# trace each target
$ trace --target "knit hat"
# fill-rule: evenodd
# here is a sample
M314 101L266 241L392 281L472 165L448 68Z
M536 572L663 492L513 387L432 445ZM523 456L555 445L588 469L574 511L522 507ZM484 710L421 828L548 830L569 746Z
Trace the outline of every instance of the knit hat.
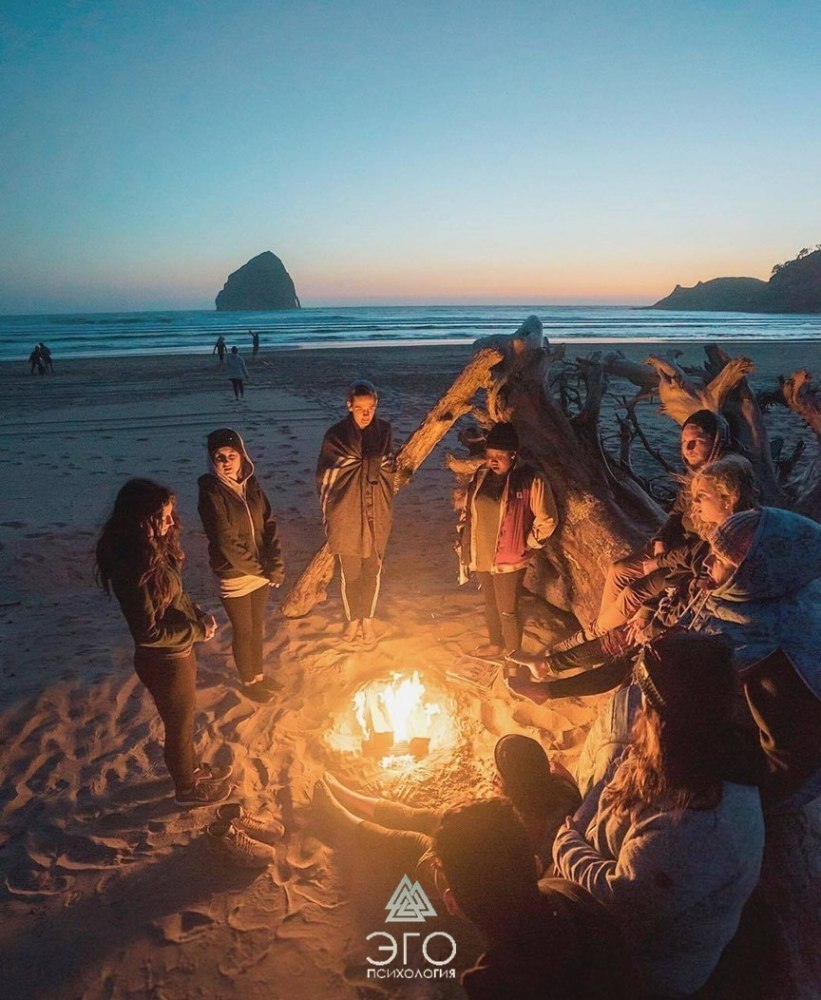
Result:
M227 428L219 428L210 433L207 438L207 448L209 455L213 455L217 451L222 448L232 448L244 456L245 450L240 435L234 430Z
M645 646L637 658L634 670L634 680L641 688L647 701L665 721L702 728L706 725L724 724L730 720L736 683L735 672L732 663L732 643L724 636L680 632L664 636Z
M511 733L498 740L493 751L493 755L499 775L505 783L505 790L509 798L516 800L523 798L531 798L534 791L550 784L553 777L544 747L528 736L521 736L517 733Z
M748 553L760 520L761 514L760 510L747 510L732 515L723 522L712 534L709 540L713 552L726 562L737 567L743 562Z
M511 423L501 422L494 425L488 434L485 443L486 450L489 448L506 451L517 451L519 447L519 439L515 428Z

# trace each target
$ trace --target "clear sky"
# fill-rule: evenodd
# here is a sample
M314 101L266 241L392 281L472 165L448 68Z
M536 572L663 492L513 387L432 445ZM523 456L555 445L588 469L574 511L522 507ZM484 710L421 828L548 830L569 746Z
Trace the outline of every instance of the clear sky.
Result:
M3 0L0 11L0 313L210 307L229 272L268 248L284 259L305 305L419 302L645 303L667 294L673 286L724 275L769 276L771 265L821 241L821 3L706 0L428 2L413 0Z

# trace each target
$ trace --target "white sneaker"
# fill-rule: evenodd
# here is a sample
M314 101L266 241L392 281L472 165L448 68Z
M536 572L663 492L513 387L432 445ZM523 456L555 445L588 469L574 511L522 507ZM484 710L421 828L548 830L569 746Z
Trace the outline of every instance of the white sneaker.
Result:
M253 839L243 830L235 825L229 820L218 820L207 826L207 834L211 850L215 853L239 866L251 868L265 868L275 860L275 852L273 848Z
M238 803L226 803L218 808L216 815L218 820L230 822L234 827L241 829L255 840L271 846L278 842L284 834L284 826L277 820L269 817L252 814L245 810L243 806Z

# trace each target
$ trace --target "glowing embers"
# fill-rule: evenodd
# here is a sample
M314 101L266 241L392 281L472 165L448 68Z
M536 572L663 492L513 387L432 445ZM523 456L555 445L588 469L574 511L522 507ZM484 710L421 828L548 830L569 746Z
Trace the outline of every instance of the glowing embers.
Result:
M457 742L457 729L454 721L455 701L444 692L422 681L418 671L408 674L392 673L387 677L373 679L357 689L348 708L336 717L327 739L333 750L358 754L377 759L383 767L408 767L438 750L450 748Z

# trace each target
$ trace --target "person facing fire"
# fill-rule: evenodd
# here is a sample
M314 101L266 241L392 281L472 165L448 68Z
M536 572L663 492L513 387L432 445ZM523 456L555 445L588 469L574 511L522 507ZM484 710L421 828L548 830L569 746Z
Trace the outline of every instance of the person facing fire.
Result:
M488 641L475 649L475 655L494 657L517 649L521 646L522 624L519 607L523 579L532 552L542 547L558 524L556 504L549 484L540 472L518 459L519 439L513 424L501 422L494 425L486 439L486 461L475 473L468 486L459 532L460 583L466 582L471 572L475 574L483 594Z
M331 552L337 557L340 565L342 597L348 624L344 632L345 641L352 642L361 636L368 644L376 640L373 621L378 597L383 560L392 525L392 507L395 490L391 424L376 416L378 396L375 386L367 380L358 380L350 387L346 401L348 415L329 429L324 436L318 460L316 478L325 531Z

